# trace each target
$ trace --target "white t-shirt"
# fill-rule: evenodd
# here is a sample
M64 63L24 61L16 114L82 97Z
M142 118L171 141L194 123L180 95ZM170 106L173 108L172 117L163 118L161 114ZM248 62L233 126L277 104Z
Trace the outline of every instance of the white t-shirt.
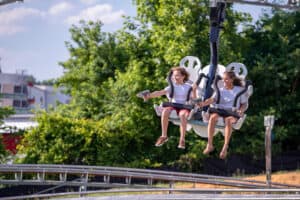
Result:
M238 93L240 93L243 89L243 88L238 86L234 86L231 90L229 90L224 87L222 87L219 89L220 93L220 101L218 105L218 108L229 110L232 109L234 102L234 100ZM241 104L243 104L247 103L247 98L243 95L242 95L238 98L236 107L239 108ZM215 91L212 97L216 100L217 100L217 94Z
M190 85L186 83L182 84L178 84L174 83L173 86L174 86L174 90L172 102L175 103L185 104L186 102L188 93L191 87ZM171 92L171 87L169 86L164 89L167 93L168 99Z

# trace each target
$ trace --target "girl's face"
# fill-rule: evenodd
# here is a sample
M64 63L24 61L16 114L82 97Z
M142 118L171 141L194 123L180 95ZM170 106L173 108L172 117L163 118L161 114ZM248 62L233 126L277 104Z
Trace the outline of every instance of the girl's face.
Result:
M174 71L173 72L173 79L174 79L176 84L183 84L184 82L184 77L185 79L184 75L182 75L180 71L176 70Z
M223 81L224 81L225 88L232 88L233 84L233 79L231 79L229 75L225 73L223 77Z

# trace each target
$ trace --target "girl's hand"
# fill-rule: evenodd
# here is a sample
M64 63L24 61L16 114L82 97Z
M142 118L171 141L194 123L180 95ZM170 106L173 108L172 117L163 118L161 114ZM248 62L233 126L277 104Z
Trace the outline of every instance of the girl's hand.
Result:
M238 108L237 113L239 116L243 116L244 114L244 113L240 108L239 110Z
M198 105L200 107L204 107L204 105L205 107L204 102L199 102Z
M198 87L199 86L195 83L193 83L192 88L194 90L196 90Z
M150 99L150 93L147 93L143 95L143 97L144 101L148 101L146 100Z

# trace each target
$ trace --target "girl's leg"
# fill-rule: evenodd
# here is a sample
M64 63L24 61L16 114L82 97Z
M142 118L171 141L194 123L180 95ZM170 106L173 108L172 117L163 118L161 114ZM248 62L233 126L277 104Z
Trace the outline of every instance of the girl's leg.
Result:
M169 121L169 116L171 112L174 109L171 107L165 107L162 112L161 119L162 136L163 137L167 137L167 133Z
M221 151L219 156L221 159L225 159L227 155L227 151L231 136L232 130L232 124L236 122L238 120L235 117L231 116L224 118L225 122L224 138L224 142L223 147Z
M213 143L213 139L215 130L215 126L218 120L219 116L217 113L211 113L210 116L208 126L208 142L206 147L204 151L203 152L204 154L208 154L212 151L214 150Z
M169 121L169 116L171 112L174 109L171 107L165 107L162 112L161 119L161 127L162 131L161 135L157 140L155 144L156 147L162 146L164 143L168 141L167 133Z
M185 148L185 138L187 123L187 119L189 115L189 111L185 109L181 110L179 112L180 123L181 121L180 126L180 138L178 147L181 148Z

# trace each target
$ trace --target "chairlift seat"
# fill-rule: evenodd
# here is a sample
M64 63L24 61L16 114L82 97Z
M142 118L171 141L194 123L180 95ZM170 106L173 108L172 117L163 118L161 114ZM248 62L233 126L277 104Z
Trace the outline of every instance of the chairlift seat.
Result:
M154 105L157 116L161 116L162 111L163 107L170 106L178 108L185 108L191 110L190 115L188 118L187 131L193 129L196 134L202 137L207 137L207 128L209 116L207 112L202 111L197 108L193 102L190 101L185 104L178 104L170 102L165 102L160 105ZM207 76L209 72L209 64L202 69L200 60L196 57L192 56L185 56L180 62L180 67L184 67L190 75L188 82L190 84L197 83L198 85L197 94L198 98L203 100L204 96L204 91L207 87ZM253 88L251 83L246 81L246 77L248 72L246 67L241 63L231 63L227 66L219 65L218 66L216 73L217 76L222 77L225 71L234 71L237 77L241 79L244 85L245 89L243 94L247 99L251 96L253 92ZM169 121L176 125L180 125L180 120L175 110L172 110L169 117ZM219 119L215 128L215 135L219 132L224 133L224 128L225 126L223 118L219 118ZM240 129L247 115L245 114L233 125L233 129L237 130ZM196 111L199 116L199 112L201 112L201 119L194 119ZM216 84L223 84L222 79ZM215 104L211 107L216 107L219 105Z

